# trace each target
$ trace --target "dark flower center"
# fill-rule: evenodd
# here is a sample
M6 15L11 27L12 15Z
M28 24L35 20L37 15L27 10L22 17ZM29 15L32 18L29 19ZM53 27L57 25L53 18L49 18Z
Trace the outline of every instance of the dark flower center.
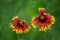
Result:
M40 16L39 17L39 21L42 23L46 22L46 16L42 15Z
M18 22L17 21L17 25L20 27L23 27L24 26L24 22L22 21Z

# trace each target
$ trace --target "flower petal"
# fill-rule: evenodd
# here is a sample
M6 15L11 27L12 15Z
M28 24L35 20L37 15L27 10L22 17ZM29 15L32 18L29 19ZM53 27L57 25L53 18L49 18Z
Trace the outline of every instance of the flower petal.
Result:
M41 15L44 15L45 8L39 8L38 10Z
M11 19L18 22L21 20L17 17L19 16L16 16Z
M41 21L41 25L39 31L47 31L45 30L50 29L51 25L54 24L55 20L55 19L52 15L48 14L45 14L46 18L46 22L42 23Z
M28 32L30 28L26 22L25 20L21 20L17 17L19 16L15 16L16 17L12 18L14 21L15 22L10 23L10 27L14 30L12 31L16 31L16 33L20 33L20 34Z
M32 20L32 25L35 29L36 28L39 22L39 21L38 17L33 17Z

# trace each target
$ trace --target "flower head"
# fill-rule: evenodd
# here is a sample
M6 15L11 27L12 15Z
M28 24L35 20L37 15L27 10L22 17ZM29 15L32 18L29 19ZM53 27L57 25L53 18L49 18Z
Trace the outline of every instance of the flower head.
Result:
M45 30L50 29L51 25L54 24L55 20L55 18L51 15L47 13L45 13L45 9L43 8L39 8L39 12L41 15L37 17L33 17L32 20L32 25L35 29L40 22L41 25L39 29L39 31L47 31Z
M15 16L15 17L11 19L15 22L10 23L10 27L14 29L12 30L17 32L15 33L24 33L28 31L29 31L30 27L28 25L25 20L22 20L17 17L19 16Z

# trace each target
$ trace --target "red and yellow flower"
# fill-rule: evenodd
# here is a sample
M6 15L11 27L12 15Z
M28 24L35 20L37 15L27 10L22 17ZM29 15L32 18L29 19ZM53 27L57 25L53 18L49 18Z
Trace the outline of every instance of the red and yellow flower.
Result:
M55 18L51 15L47 13L45 13L45 9L43 8L39 8L39 10L38 10L40 14L41 15L37 17L33 17L32 20L32 25L35 29L40 22L41 27L40 25L39 31L47 31L45 30L50 29L51 25L54 24L55 20Z
M10 27L14 29L12 30L17 32L15 33L25 33L29 31L30 27L30 25L29 27L25 20L21 20L17 17L19 16L15 16L15 17L11 19L15 21L11 23L10 22Z

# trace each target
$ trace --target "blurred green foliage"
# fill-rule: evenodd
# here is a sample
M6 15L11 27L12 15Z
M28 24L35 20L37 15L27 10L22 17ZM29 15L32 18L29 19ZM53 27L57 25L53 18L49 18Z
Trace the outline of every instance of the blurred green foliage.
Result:
M60 0L0 0L0 40L18 40L19 37L19 40L22 40L20 39L25 40L60 40ZM46 12L49 13L55 17L55 21L56 20L54 25L52 25L51 29L46 31L47 32L39 32L37 27L37 29L34 29L31 25L31 20L33 16L38 16L39 15L38 10L38 8L42 7L46 8ZM12 30L9 25L9 24L12 20L10 19L14 16L17 16L15 15L19 16L20 19L23 19L27 21L27 22L31 27L30 31L24 34L17 34L14 32Z

